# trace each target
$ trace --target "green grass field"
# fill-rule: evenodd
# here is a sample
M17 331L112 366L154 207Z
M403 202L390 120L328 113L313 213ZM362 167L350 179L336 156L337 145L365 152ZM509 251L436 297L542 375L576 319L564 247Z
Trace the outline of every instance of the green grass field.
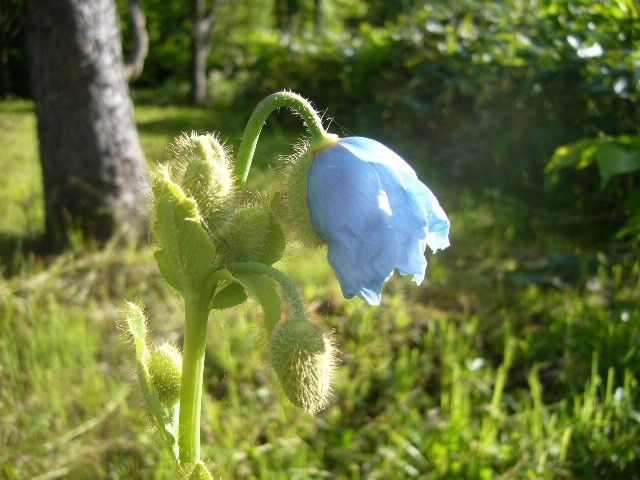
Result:
M429 258L428 282L417 288L406 279L394 278L385 288L382 307L370 307L359 300L344 300L323 252L292 248L278 267L293 276L316 315L335 332L341 355L332 405L314 417L290 405L273 380L258 343L260 309L255 305L231 309L210 318L202 430L204 454L227 479L640 479L640 260L624 249L579 247L554 234L553 220L537 216L522 206L440 185L436 189L452 220L452 248ZM140 299L147 307L155 340L180 343L182 308L180 299L163 281L152 258L153 246L92 248L78 244L69 253L46 259L29 251L29 242L43 231L43 215L33 106L26 101L0 103L0 241L3 275L0 279L0 479L171 479L174 465L148 428L133 373L133 352L116 325L122 299ZM143 147L152 163L169 141L182 130L221 130L222 138L237 146L245 118L235 119L228 112L139 106L136 111ZM278 154L289 154L289 136L274 124L267 131L249 184L256 188L269 185Z

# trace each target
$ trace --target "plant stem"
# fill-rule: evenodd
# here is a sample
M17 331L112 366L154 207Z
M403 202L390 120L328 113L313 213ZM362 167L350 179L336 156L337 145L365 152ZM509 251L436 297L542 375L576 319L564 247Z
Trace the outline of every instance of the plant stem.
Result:
M233 262L226 264L226 268L233 273L255 273L265 275L271 277L279 284L282 289L291 309L292 317L292 321L307 320L307 314L306 309L294 282L285 274L271 266L256 262Z
M260 102L253 112L245 129L236 160L235 175L240 188L245 184L251 165L252 160L263 125L269 115L275 110L282 107L288 107L300 115L308 128L312 141L312 147L319 147L335 139L326 132L322 125L321 119L309 102L299 95L287 91L271 94Z
M179 459L181 465L195 464L200 458L200 426L201 408L207 324L209 309L207 296L202 295L196 295L184 298L185 310L185 328L183 352L183 360L180 399L179 428Z

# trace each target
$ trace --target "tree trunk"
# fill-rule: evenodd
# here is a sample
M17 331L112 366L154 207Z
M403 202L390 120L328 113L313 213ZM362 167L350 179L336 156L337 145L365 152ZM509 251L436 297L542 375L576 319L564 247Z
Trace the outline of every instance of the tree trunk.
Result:
M146 18L142 7L139 0L128 0L128 8L132 24L133 49L129 57L125 59L125 74L127 81L132 81L138 78L142 73L149 46L149 38L146 26Z
M206 9L205 0L192 0L191 4L192 12L191 45L191 76L192 80L191 101L193 105L201 106L205 104L207 100L206 69L207 60L211 49L211 43L207 41L209 34L206 21Z
M104 240L116 233L140 234L146 227L146 216L148 207L146 169L133 117L133 108L124 74L121 41L114 0L28 0L28 36L33 96L37 111L40 154L43 175L47 239L59 247L67 242L69 229L78 228L86 237Z
M208 58L212 48L212 44L218 27L218 21L221 11L227 4L229 0L213 0L207 9L206 0L191 0L191 18L192 22L191 35L191 103L198 106L206 104L208 100L207 80L207 74L206 70Z
M314 0L314 16L315 34L322 34L323 20L323 9L322 0Z
M9 45L8 47L10 24L9 19L4 0L0 0L0 99L8 98L10 89L9 70L9 61L8 57Z
M191 74L192 80L191 103L196 106L204 106L207 102L207 87L206 68L208 56L210 52L210 46L205 44L202 39L194 33L192 37L191 54Z

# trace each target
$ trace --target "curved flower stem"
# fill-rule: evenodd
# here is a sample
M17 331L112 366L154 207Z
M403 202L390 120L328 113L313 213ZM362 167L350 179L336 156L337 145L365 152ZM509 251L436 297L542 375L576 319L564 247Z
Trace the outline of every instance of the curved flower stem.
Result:
M179 429L178 438L180 465L194 464L200 460L200 424L203 376L205 353L207 324L209 309L208 298L204 295L197 295L190 298L184 297L185 309L185 324L182 375L180 395Z
M323 127L320 117L310 103L298 94L284 91L272 94L260 102L253 112L245 129L236 160L235 174L239 188L245 184L262 127L268 116L275 110L282 107L287 107L293 110L301 116L309 130L312 142L312 147L321 147L325 144L332 141L334 136L328 134Z
M276 280L281 287L290 305L292 316L292 320L307 320L307 312L298 290L293 281L286 275L282 272L268 265L256 262L234 262L226 264L226 268L233 273L255 273L268 276Z

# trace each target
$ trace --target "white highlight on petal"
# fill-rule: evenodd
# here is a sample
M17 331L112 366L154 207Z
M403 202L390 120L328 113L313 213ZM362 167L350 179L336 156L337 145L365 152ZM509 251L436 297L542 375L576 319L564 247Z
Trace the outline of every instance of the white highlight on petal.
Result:
M383 190L380 190L377 197L378 207L381 211L385 212L386 214L390 216L392 215L392 211L387 193Z

